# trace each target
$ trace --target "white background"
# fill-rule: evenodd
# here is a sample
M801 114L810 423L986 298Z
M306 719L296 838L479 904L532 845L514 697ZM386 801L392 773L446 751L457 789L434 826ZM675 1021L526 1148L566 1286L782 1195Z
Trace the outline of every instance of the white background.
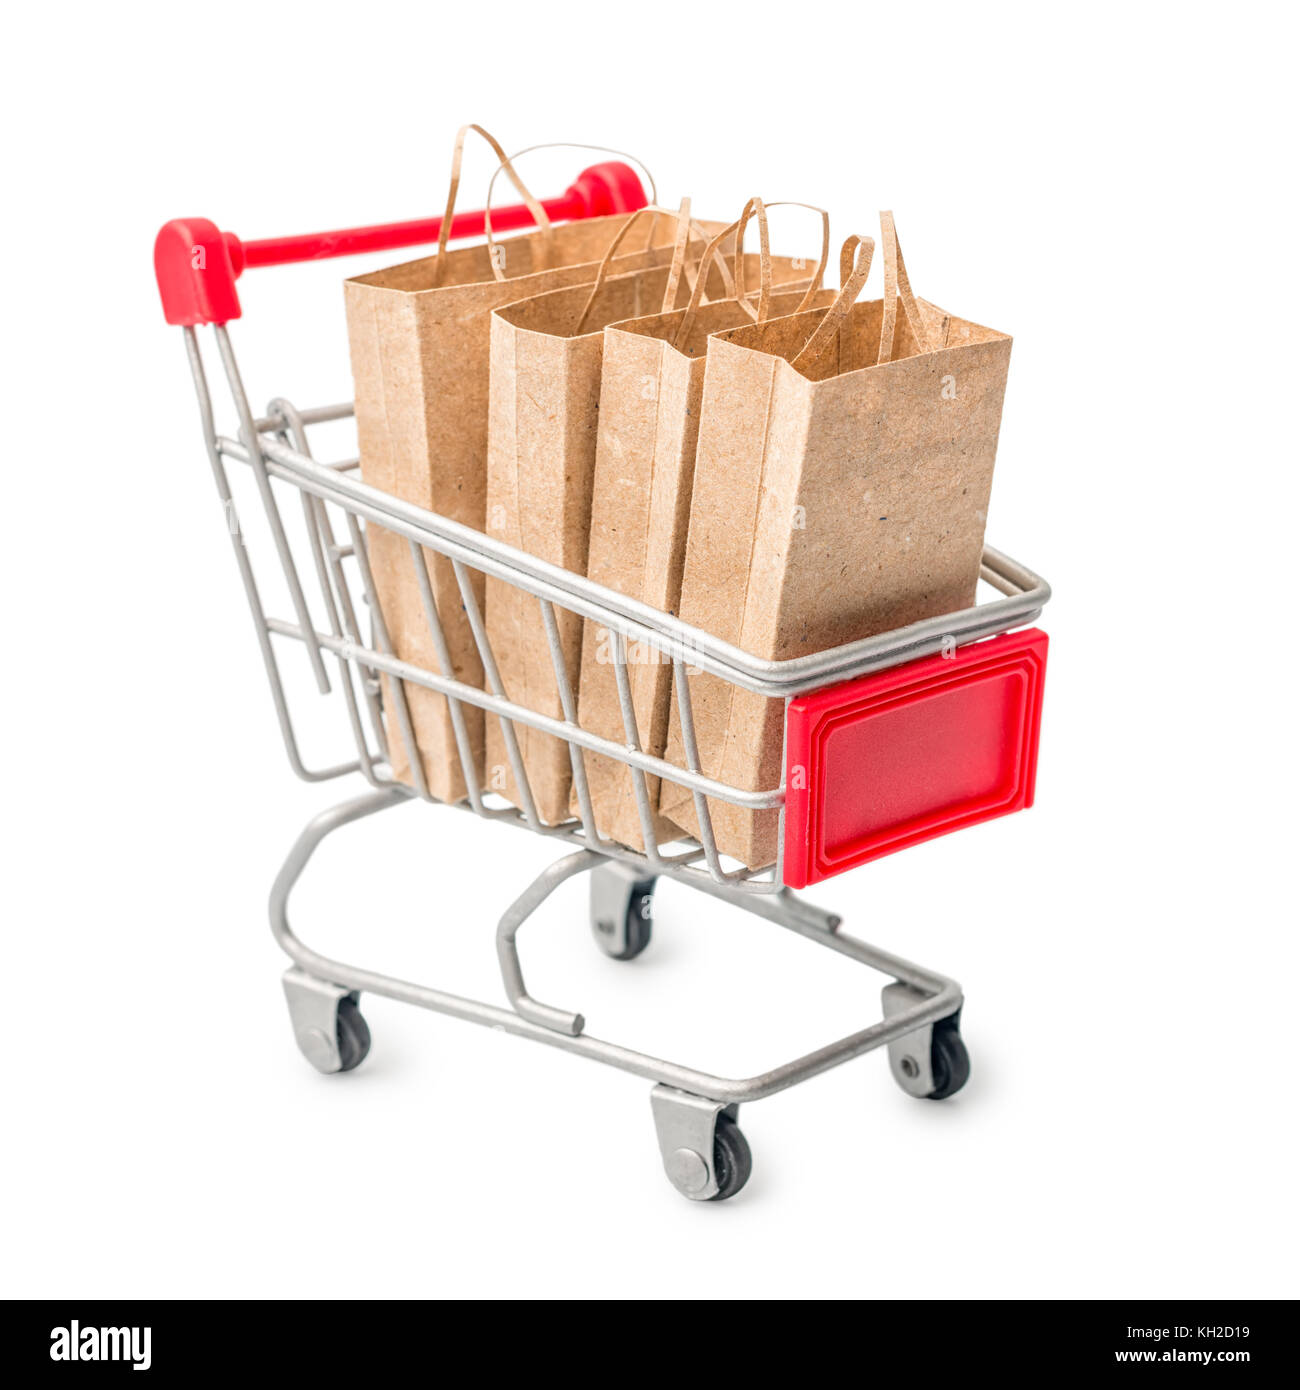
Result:
M4 255L6 790L1 1288L10 1295L1296 1296L1295 728L1296 415L1293 30L1283 7L730 6L296 6L31 8L12 17L3 96L11 145ZM452 133L465 120L483 121L510 147L566 138L635 150L656 170L661 198L726 218L751 194L824 203L842 234L893 207L919 294L1016 337L988 538L1053 581L1051 658L1037 808L871 865L813 894L864 935L961 979L975 1077L946 1105L909 1101L874 1055L741 1113L757 1165L739 1200L700 1208L678 1198L660 1173L644 1082L500 1035L371 999L372 1058L342 1079L317 1076L293 1048L264 910L267 887L301 823L349 789L297 784L285 765L202 449L178 333L163 326L150 271L152 234L169 217L202 214L248 238L429 214L441 207ZM654 949L632 968L595 954L575 883L527 931L524 954L537 995L586 1011L592 1031L720 1069L759 1070L874 1017L876 978L684 891L663 893ZM498 913L554 853L543 842L443 811L411 807L353 829L303 882L296 920L321 948L449 988L498 997L491 934ZM339 283L385 257L247 275L235 338L253 400L333 401L351 396ZM527 172L550 195L595 155L540 156ZM778 250L809 239L796 211L775 212ZM472 150L466 188L480 202L490 158Z

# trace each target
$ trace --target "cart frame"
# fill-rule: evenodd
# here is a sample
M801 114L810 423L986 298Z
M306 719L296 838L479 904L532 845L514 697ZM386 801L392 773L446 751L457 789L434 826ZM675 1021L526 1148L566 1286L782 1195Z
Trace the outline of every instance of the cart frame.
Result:
M356 1007L361 993L372 993L502 1030L605 1063L653 1081L653 1112L665 1171L676 1189L696 1201L734 1196L748 1176L751 1156L735 1121L739 1104L762 1099L872 1050L886 1047L897 1084L912 1097L943 1098L964 1084L969 1064L958 1032L962 993L954 981L844 934L839 917L807 904L784 884L783 853L764 871L726 864L713 841L709 801L779 811L778 845L784 846L785 783L761 792L729 786L703 773L694 734L689 675L702 669L755 693L785 700L1033 622L1051 594L1046 581L989 547L980 574L1002 597L898 630L792 660L764 661L664 613L362 483L356 458L320 463L309 448L308 430L352 415L350 404L302 410L279 398L256 418L244 388L227 323L200 311L182 324L207 453L255 628L285 748L296 775L310 782L361 774L371 790L317 814L292 846L270 894L270 919L274 937L293 963L283 980L295 1036L306 1058L323 1073L349 1070L366 1056L370 1034ZM527 992L515 942L522 925L561 883L587 873L597 944L615 959L630 959L647 945L650 896L656 879L669 876L885 974L882 1019L772 1070L740 1080L720 1077L590 1036L580 1013L537 1001ZM406 707L408 683L447 696L469 794L459 809L549 836L569 851L523 891L498 922L496 941L507 1007L480 1002L333 960L302 943L288 920L291 892L322 841L355 821L416 800L431 801ZM395 657L369 571L366 531L378 525L406 538L442 670L451 670L423 559L429 551L451 560L485 668L486 690ZM494 576L534 596L549 638L563 720L549 717L506 698L471 580L473 572ZM321 769L308 768L301 755L274 640L283 638L304 648L320 692L330 693L326 656L336 668L356 757ZM556 608L602 623L610 631L627 742L599 738L577 723L575 692L558 637ZM679 767L642 750L628 688L628 642L646 643L671 662L686 764ZM552 734L569 745L579 815L560 826L543 825L534 810L514 731L518 723ZM644 852L608 841L597 833L585 779L583 751L609 756L629 769L645 835ZM231 487L230 462L250 471L294 615L286 619L267 614ZM500 806L478 783L464 733L463 706L477 706L501 721L522 805ZM646 791L647 774L690 788L700 819L701 839L674 851L656 841ZM235 436L219 432L199 328L208 323L237 421ZM317 589L314 616L279 500L296 494ZM403 739L414 785L395 782L389 769L387 739ZM381 710L381 675L388 677L392 709ZM372 634L364 638L359 618L368 611Z

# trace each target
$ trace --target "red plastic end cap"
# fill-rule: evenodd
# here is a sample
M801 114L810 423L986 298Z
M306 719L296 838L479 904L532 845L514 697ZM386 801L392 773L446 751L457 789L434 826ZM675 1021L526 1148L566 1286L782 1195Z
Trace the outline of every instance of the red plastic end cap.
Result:
M796 698L789 705L787 722L785 882L799 889L871 860L949 832L1028 807L1033 803L1048 638L1041 630L1028 629L956 649Z
M574 219L633 212L647 205L647 199L637 174L631 167L620 161L609 161L592 166L582 172L568 190L567 196L575 206Z
M242 245L232 234L222 232L207 219L192 218L170 221L158 232L154 253L155 272L167 323L180 326L223 323L240 317L241 312L235 282L243 267Z

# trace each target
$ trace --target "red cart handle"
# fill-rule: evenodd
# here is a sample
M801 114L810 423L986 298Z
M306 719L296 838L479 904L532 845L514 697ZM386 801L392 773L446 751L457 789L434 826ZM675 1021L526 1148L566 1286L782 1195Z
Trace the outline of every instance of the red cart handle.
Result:
M245 269L429 244L438 240L443 219L436 218L245 242L203 218L176 219L164 225L156 238L154 256L155 272L167 323L179 326L223 323L242 316L235 283ZM551 221L561 222L635 211L646 205L646 197L636 172L623 162L609 161L585 169L563 195L541 203ZM534 224L527 206L517 203L492 211L492 230L510 230ZM454 214L450 236L457 239L484 232L484 212L480 210Z

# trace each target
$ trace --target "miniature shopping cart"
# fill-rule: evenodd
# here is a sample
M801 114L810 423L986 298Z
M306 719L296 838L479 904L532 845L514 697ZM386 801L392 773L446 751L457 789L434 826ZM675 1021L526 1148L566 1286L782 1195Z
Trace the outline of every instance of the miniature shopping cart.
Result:
M154 253L166 319L182 327L212 473L227 516L234 516L230 464L250 473L288 598L285 617L266 612L244 529L231 524L231 538L290 764L308 782L358 775L370 788L313 818L292 847L271 891L270 918L275 937L294 964L283 977L295 1038L308 1060L323 1073L347 1071L365 1059L371 1040L357 1003L367 991L546 1043L648 1078L659 1147L671 1183L691 1200L724 1200L744 1187L752 1160L736 1119L739 1104L760 1099L883 1046L898 1085L911 1097L941 1099L959 1091L970 1071L958 1024L963 997L956 982L843 934L839 918L803 902L791 891L944 832L1025 807L1032 802L1046 650L1045 634L1028 628L1050 596L1046 582L990 547L983 553L982 578L1001 596L971 608L794 660L761 660L657 610L364 484L356 458L319 462L310 447L319 427L351 417L350 404L301 410L278 398L257 418L243 386L228 325L241 315L235 281L246 268L417 245L438 238L438 219L247 244L201 219L167 223ZM515 942L521 926L560 884L581 873L590 881L590 922L599 948L615 960L632 960L650 945L652 894L660 877L687 884L885 974L883 1019L760 1076L729 1080L590 1036L580 1014L537 1001L527 991ZM331 960L303 944L289 923L290 893L320 843L345 825L414 800L430 800L406 702L412 685L446 696L468 791L460 810L550 837L568 851L519 896L500 919L495 936L507 1005L480 1002ZM693 721L691 674L699 670L785 704L785 746L780 785L758 792L727 785L702 770ZM529 594L549 640L562 720L522 706L503 689L476 595L482 574ZM609 630L625 741L597 737L577 723L575 687L558 634L557 610L568 610ZM405 538L439 668L398 660L377 599L366 546L376 527ZM356 755L343 764L312 770L302 759L281 666L281 638L298 645L321 693L331 693L331 669ZM629 689L628 643L643 643L670 661L684 758L679 766L643 750ZM566 741L580 814L561 826L543 825L533 809L515 733L521 724ZM584 753L601 754L625 766L642 816L643 852L598 835L585 776ZM486 677L486 689L456 681L425 564L429 551L453 566ZM709 809L718 803L779 814L778 859L762 871L732 863L717 851ZM589 168L566 194L543 204L556 221L634 210L646 203L637 175L621 163ZM466 736L467 705L500 720L523 809L502 803L479 785ZM653 776L690 790L699 820L699 841L657 841L645 784ZM236 431L219 431L200 328L209 333L233 406ZM415 785L398 784L391 774L389 739L402 739ZM524 226L528 210L512 207L492 213L496 229ZM482 213L457 216L456 235L482 232Z

